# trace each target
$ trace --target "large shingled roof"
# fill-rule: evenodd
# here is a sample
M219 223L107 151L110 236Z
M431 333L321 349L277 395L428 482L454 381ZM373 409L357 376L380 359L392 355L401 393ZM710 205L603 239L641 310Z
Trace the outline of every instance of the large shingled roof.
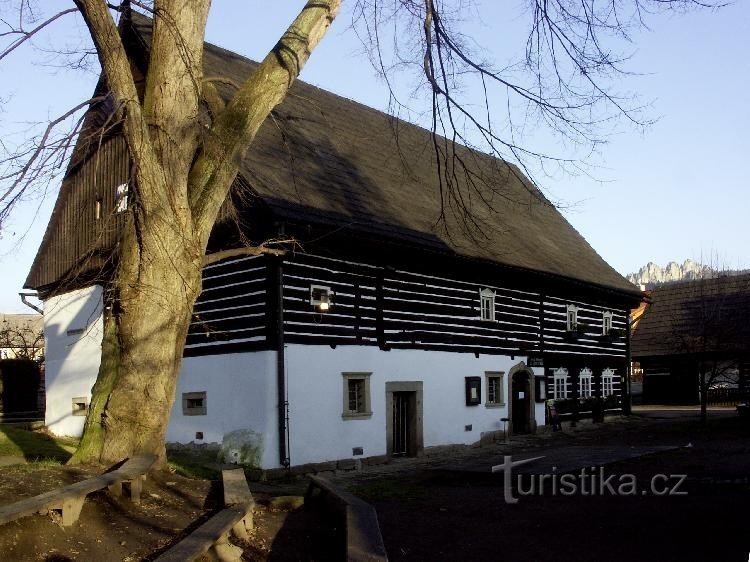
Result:
M631 341L631 351L634 358L684 354L717 353L750 353L750 273L666 284L655 289L651 296L652 303L639 322Z
M424 129L298 80L284 101L262 127L243 160L240 173L252 191L277 217L336 227L370 235L393 238L444 253L567 278L636 296L637 289L614 270L563 217L559 211L513 166L482 153L459 146L455 150L475 176L480 191L474 191L463 184L464 201L479 229L464 229L459 214L448 209L446 224L439 224L441 198L432 135ZM204 65L206 75L242 82L256 66L255 62L210 44L205 44ZM150 42L151 20L134 13L132 21L146 48Z

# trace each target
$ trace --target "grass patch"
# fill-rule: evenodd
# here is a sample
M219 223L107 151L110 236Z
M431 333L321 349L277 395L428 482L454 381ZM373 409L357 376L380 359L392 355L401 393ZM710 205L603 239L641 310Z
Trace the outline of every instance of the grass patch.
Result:
M77 443L77 439L65 438L56 438L42 432L6 426L0 426L0 456L13 456L22 457L30 462L44 460L52 461L59 464L67 461L75 450Z
M217 462L214 454L208 454L204 455L173 451L167 451L168 466L177 474L186 478L208 480L217 480L220 476L219 472L204 465Z

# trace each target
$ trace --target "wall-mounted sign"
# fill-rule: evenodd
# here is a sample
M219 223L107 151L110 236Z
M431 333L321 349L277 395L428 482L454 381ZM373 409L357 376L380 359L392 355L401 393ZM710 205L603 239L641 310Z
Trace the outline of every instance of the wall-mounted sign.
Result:
M527 366L532 367L544 367L544 362L542 357L528 357L527 362Z

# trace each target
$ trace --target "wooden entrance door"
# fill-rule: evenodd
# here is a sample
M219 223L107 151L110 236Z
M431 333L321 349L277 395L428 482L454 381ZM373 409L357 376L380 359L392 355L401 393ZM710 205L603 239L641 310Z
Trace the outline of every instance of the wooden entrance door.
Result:
M527 372L518 372L513 375L511 386L512 398L512 429L513 433L526 433L530 430L529 426L530 410L531 405L530 396L530 380Z
M414 446L414 419L416 399L416 392L393 392L392 425L393 434L392 437L392 456L408 456L413 454Z

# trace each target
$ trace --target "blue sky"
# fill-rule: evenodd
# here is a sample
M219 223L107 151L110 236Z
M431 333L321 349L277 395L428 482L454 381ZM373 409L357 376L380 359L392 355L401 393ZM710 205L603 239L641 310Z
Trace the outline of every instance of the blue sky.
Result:
M621 125L596 159L596 178L564 176L544 179L544 187L554 200L563 202L565 216L612 266L625 275L651 260L659 264L709 256L727 267L750 267L747 176L743 167L749 151L750 112L746 99L750 84L750 4L739 2L716 12L702 11L681 15L657 15L648 20L650 29L634 34L629 69L639 73L617 84L617 89L638 92L642 101L651 102L649 115L659 119L644 132ZM16 142L26 123L53 117L91 95L97 76L94 72L87 73L38 65L46 56L24 48L0 63L0 139ZM376 108L387 109L387 90L359 50L359 44L348 26L350 16L344 12L311 58L301 79ZM262 58L304 3L300 1L270 3L255 0L242 3L214 2L207 31L207 40L254 59ZM42 237L57 186L52 184L47 198L26 201L0 237L0 312L25 311L17 295ZM512 60L521 50L528 17L507 2L477 2L482 21L469 16L464 29L498 62ZM75 14L62 19L38 45L75 44L84 28ZM553 138L534 137L539 146L556 149ZM0 0L0 12L7 14L11 2Z

